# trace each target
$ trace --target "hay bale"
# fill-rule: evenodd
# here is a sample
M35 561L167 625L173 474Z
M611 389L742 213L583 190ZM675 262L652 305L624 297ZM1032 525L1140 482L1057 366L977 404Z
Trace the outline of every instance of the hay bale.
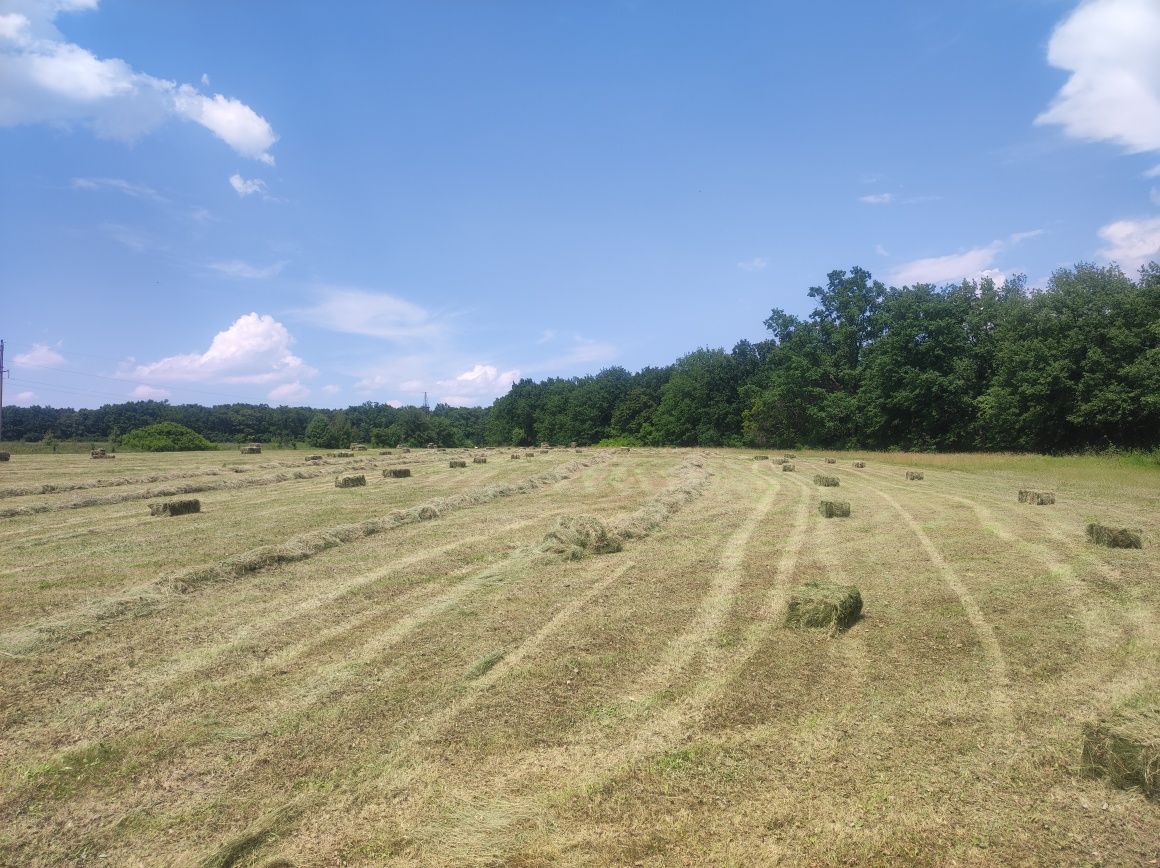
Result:
M864 461L857 461L853 462L853 467L860 469L865 468L866 465Z
M816 474L813 479L814 483L819 486L826 487L838 487L840 484L840 480L836 477Z
M115 456L107 453L105 449L99 448L91 451L90 455L91 459L102 459L115 458Z
M324 456L315 454L306 456L304 460L307 462L321 462Z
M1021 503L1026 503L1034 505L1051 505L1055 503L1055 493L1041 491L1021 489L1018 493L1018 501Z
M473 458L473 463L478 464L486 464L488 459L484 456L477 456Z
M523 457L527 459L534 458L536 453L532 452L527 452L529 453L525 453Z
M905 476L906 480L924 480L924 475L922 471L915 471L907 470Z
M401 447L399 451L404 454L411 452L411 449L408 447Z
M551 444L545 441L540 444L540 449L547 450L552 448Z
M396 468L388 468L383 470L383 476L387 478L407 478L411 476L411 469L406 467L398 467Z
M150 516L176 516L200 512L200 500L192 498L149 504Z
M752 460L759 461L765 461L769 460L769 455L755 455Z
M518 454L511 454L510 458L513 460L519 460L521 456Z
M10 460L10 453L6 451L0 451L0 462L6 462Z
M364 474L357 475L337 476L335 480L335 486L338 488L349 488L362 486L366 486L366 479Z
M353 457L353 453L346 451L338 451L329 453L329 457L342 458L346 458Z
M776 458L778 459L773 459L773 463L779 465L783 465L787 463L787 459L783 458Z
M1115 787L1137 789L1150 799L1160 798L1160 695L1153 695L1124 705L1107 716L1084 724L1081 763L1085 774L1106 777Z
M1142 549L1142 537L1140 531L1124 528L1113 528L1094 523L1089 523L1086 529L1087 536L1090 542L1113 548L1119 548Z
M860 592L855 586L843 585L821 581L806 582L791 592L785 619L785 626L799 628L826 628L836 631L846 629L858 620L863 604Z
M367 447L365 444L353 443L349 447L349 451L353 452L358 451L367 451Z
M466 468L467 464L465 460L453 460L455 459L449 461L449 468Z
M795 472L795 465L791 463L786 462L781 465L781 470L784 472Z
M792 460L796 459L796 454L787 453L783 456L788 460Z
M578 442L576 441L571 441L569 445L569 448L576 449L578 446Z
M849 502L822 500L820 503L819 512L824 518L849 517L851 513Z
M393 450L383 450L379 452L380 456L390 456L394 454Z
M836 464L836 459L830 457L826 457L828 458L825 458L825 463L830 464Z
M567 560L579 560L591 554L603 554L621 551L622 543L619 538L609 533L608 529L600 519L590 515L578 515L560 517L554 528L545 535L540 547L541 552L553 554Z
M261 454L262 448L260 444L250 444L240 447L240 454Z

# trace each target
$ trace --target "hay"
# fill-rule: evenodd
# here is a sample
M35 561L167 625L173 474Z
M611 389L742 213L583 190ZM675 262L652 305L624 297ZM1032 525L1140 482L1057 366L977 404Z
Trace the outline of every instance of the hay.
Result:
M477 456L473 458L473 464L486 464L488 459L484 456Z
M853 467L860 469L865 468L866 465L864 461L857 461L853 462Z
M149 504L150 516L176 516L200 512L200 500L192 498Z
M263 448L258 444L251 444L240 447L240 454L261 454Z
M404 454L411 452L411 449L408 447L401 447L399 451Z
M304 460L307 462L319 462L323 460L323 456L315 454L306 456Z
M338 451L329 453L329 457L342 458L348 458L353 457L353 453L346 451Z
M1160 798L1160 693L1137 700L1119 708L1107 716L1084 724L1081 763L1085 774L1106 777L1115 787L1137 789L1150 799Z
M2 451L0 454L0 462L6 462L10 460L10 453L6 451Z
M406 478L411 476L411 469L406 467L401 467L399 468L388 468L383 470L383 476L389 478Z
M816 474L813 479L814 483L819 486L826 487L838 487L840 484L840 480L836 477Z
M421 521L425 521L437 519L440 515L440 511L434 506L429 504L425 504L411 510L412 514Z
M465 460L449 460L449 468L466 468L467 464Z
M1050 505L1055 504L1055 493L1040 491L1023 489L1018 491L1018 502L1036 505Z
M836 464L836 459L828 457L826 458L825 459L825 463L830 464Z
M1088 539L1093 543L1113 548L1142 549L1142 532L1126 528L1113 528L1094 523L1087 524L1086 532Z
M380 456L390 456L394 454L393 450L383 450L379 452Z
M781 465L781 470L784 472L795 472L795 465L791 463L786 462Z
M851 513L849 502L824 500L820 502L819 512L824 518L849 517Z
M510 458L513 460L519 460L521 456L518 454L511 454Z
M523 457L527 459L530 459L535 457L535 453L533 452L527 452L529 453L525 453Z
M783 465L787 463L787 460L784 458L778 458L773 460L773 463L779 465Z
M906 480L924 480L924 475L922 471L913 471L907 470L905 476Z
M765 461L769 460L769 455L755 455L752 460L759 461Z
M349 451L353 452L358 451L367 451L367 447L365 444L353 443L349 447Z
M540 444L540 449L547 450L552 448L551 444L545 441Z
M622 551L622 543L619 537L612 534L600 519L590 515L560 517L555 527L545 535L540 547L540 551L557 556L564 560L579 560L591 554L604 554Z
M104 448L92 450L90 454L91 459L108 459L115 458L115 455L108 454Z
M856 587L820 581L806 582L791 592L784 623L787 627L804 628L828 628L835 632L846 629L858 620L863 604L860 592Z
M364 474L359 475L337 476L335 479L335 486L338 488L348 488L366 486L366 479Z
M576 449L578 446L578 442L576 441L571 441L569 445L569 448Z

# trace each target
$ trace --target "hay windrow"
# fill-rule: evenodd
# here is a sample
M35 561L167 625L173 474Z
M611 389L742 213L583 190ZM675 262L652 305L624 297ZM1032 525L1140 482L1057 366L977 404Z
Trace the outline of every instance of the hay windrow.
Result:
M691 456L676 470L675 481L639 509L612 526L612 532L622 540L643 538L680 511L688 502L702 495L707 484L709 475L698 458Z
M73 491L156 483L211 476L225 476L227 471L219 469L207 469L194 471L159 474L137 477L115 477L107 479L99 479L70 483L64 482L0 489L0 499L28 496L65 493Z
M1086 528L1086 535L1090 542L1112 548L1142 549L1142 536L1140 531L1127 528L1115 528L1093 523L1089 523Z
M619 537L611 533L603 521L592 515L582 514L573 516L561 516L554 528L546 534L539 548L541 552L553 555L563 560L579 560L593 554L603 554L620 552L624 545Z
M200 499L192 498L161 502L149 505L150 515L155 516L178 516L188 514L199 513L201 509Z
M1104 717L1084 724L1081 762L1084 773L1105 778L1116 787L1138 790L1149 799L1160 799L1160 692L1136 698Z
M863 603L860 591L854 586L818 581L806 583L794 589L790 595L784 622L787 627L802 628L819 628L837 631L844 630L856 622L862 610Z

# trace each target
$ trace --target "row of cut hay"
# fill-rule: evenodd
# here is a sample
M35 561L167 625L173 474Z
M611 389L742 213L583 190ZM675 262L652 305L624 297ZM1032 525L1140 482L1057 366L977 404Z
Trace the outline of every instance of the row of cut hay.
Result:
M220 476L226 475L229 471L218 469L204 469L204 470L152 475L137 477L118 477L77 482L48 483L37 485L0 489L0 499L37 495L45 495L100 488L121 487L129 485L152 484L194 478Z
M396 510L385 516L364 521L299 535L283 543L256 548L211 564L169 573L156 580L157 585L180 592L187 592L204 585L236 578L275 566L303 560L341 544L354 541L407 524L435 519L452 511L490 502L503 497L525 493L559 482L592 465L595 461L577 460L517 483L501 484L433 500L406 510Z
M64 503L45 504L0 508L0 518L30 515L108 505L132 501L171 497L178 495L266 486L294 480L315 479L329 475L330 470L298 471L291 473L280 473L269 476L244 479L234 479L218 482L192 483L133 492L88 497ZM361 469L362 465L350 464L348 469Z

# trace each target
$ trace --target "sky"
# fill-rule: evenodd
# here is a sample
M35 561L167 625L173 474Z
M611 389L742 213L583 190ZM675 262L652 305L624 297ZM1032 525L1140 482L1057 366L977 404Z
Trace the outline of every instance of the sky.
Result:
M515 381L665 365L691 350L765 338L762 322L776 306L804 317L813 306L806 292L833 270L862 266L890 286L1025 274L1033 287L1079 261L1119 264L1129 276L1160 253L1160 0L912 0L706 3L669 0L445 0L327 4L272 0L0 0L0 337L6 340L4 403L91 407L128 400L342 407L363 403L488 405Z

